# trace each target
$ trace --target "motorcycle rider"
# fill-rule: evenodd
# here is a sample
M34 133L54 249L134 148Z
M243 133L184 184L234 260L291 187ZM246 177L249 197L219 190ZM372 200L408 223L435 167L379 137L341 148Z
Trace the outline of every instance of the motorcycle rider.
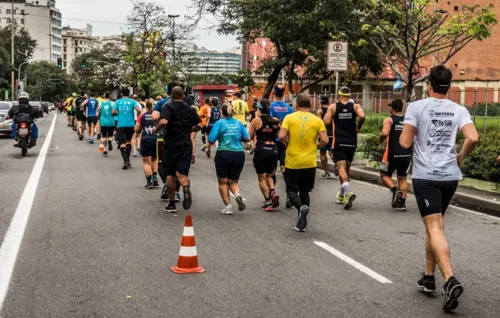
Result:
M13 118L12 131L12 136L16 141L14 145L16 147L18 146L17 131L18 118L20 118L22 114L29 115L29 122L31 122L32 136L29 147L31 148L36 146L36 141L38 137L38 129L36 125L34 120L34 116L33 107L29 103L29 95L25 92L21 92L18 99L19 104L17 107L13 106L9 111L9 117Z

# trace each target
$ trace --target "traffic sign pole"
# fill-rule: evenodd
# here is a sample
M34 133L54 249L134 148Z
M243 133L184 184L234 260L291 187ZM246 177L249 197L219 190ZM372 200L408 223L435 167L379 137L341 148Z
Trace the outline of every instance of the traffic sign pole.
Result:
M327 59L327 66L328 70L336 72L335 97L335 101L336 103L338 98L339 82L339 72L342 71L346 72L348 68L348 42L331 41L328 42Z

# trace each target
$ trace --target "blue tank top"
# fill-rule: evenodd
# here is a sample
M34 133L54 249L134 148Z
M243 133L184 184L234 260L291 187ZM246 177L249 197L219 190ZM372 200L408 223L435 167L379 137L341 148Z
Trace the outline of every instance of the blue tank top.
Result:
M113 109L111 101L104 101L101 103L100 118L100 125L106 127L108 127L115 126L114 117L112 114L112 109Z
M97 115L97 111L99 104L99 103L97 99L89 99L87 103L87 117L96 117Z
M157 136L153 133L153 129L155 126L155 124L152 118L152 112L145 112L141 117L141 121L142 135L141 139L152 139L156 140Z
M212 107L211 110L211 115L208 126L209 125L210 126L216 125L215 124L221 117L221 112L220 108L216 107Z

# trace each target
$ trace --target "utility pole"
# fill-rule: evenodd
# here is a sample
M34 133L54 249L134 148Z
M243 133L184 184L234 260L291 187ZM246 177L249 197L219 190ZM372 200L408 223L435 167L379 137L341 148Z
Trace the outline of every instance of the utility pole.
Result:
M14 0L11 0L11 5L12 3L11 10L11 63L12 67L11 78L11 87L12 91L11 100L15 100L16 95L15 74L15 51L14 47L15 43L15 30L14 9Z

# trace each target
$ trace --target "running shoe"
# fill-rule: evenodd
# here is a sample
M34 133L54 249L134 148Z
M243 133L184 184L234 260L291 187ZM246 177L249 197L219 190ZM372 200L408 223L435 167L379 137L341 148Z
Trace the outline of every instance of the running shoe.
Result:
M435 281L435 277L432 275L425 275L425 273L422 273L422 277L417 283L417 287L418 287L424 290L424 292L429 293L434 293L437 291Z
M211 157L211 151L206 151L206 155L208 159L209 158Z
M455 277L452 276L444 286L443 289L444 289L442 294L446 297L443 303L443 310L447 312L451 311L457 308L459 304L458 299L461 295L463 293L464 289Z
M280 204L279 201L280 198L279 195L276 194L276 192L272 192L271 196L272 202L272 207L275 208L279 207Z
M400 200L399 204L398 205L397 210L402 211L407 211L406 204Z
M100 133L97 134L97 138L99 141L102 137L102 134Z
M356 195L352 192L348 192L344 197L344 209L348 210L349 209L352 207L352 204L355 199L356 199Z
M269 202L266 202L261 208L262 211L271 212L273 211L273 204L270 200Z
M83 135L79 135L79 139L80 141L83 140L84 136Z
M288 209L292 208L293 205L289 199L287 195L286 202L286 208Z
M134 151L132 156L135 157L137 157L137 153L138 152Z
M141 150L139 146L137 149L137 152L140 157L141 156L142 156Z
M113 145L111 140L108 140L108 150L111 151L113 150Z
M183 187L183 197L184 195L183 204L183 208L186 210L190 209L190 208L192 204L192 196L191 191L189 186L185 187Z
M165 212L172 213L177 213L176 206L174 203L169 203L164 209Z
M207 147L205 146L207 145L203 145L202 149L200 150L203 152L205 152Z
M337 204L343 204L344 202L344 197L342 196L341 195L339 191L336 196Z
M108 154L108 152L106 151L105 152L104 150L103 155L105 158Z
M124 162L122 168L123 170L127 170L129 166L128 165L126 162Z
M161 195L161 200L169 200L167 188L167 185L165 184L164 183Z
M222 209L221 213L224 214L228 215L232 215L234 214L232 210L232 208L229 208L225 207L227 208Z
M332 175L331 177L330 173L324 173L321 177L324 179L332 179Z
M246 207L245 202L244 204L243 197L240 195L236 197L236 201L238 205L238 210L240 211L244 211Z
M153 189L154 187L153 183L152 182L148 182L145 186L145 189Z
M300 208L298 220L296 225L295 230L299 232L305 232L305 230L307 226L307 215L309 212L309 207L305 205Z
M159 187L159 184L158 180L154 179L153 182L153 186L155 187Z
M127 167L130 168L132 167L130 160L127 160L126 163Z
M393 193L392 202L392 206L393 208L397 208L400 200L401 200L403 193L400 191L394 191Z
M175 202L180 202L181 200L180 194L177 192L175 194Z

